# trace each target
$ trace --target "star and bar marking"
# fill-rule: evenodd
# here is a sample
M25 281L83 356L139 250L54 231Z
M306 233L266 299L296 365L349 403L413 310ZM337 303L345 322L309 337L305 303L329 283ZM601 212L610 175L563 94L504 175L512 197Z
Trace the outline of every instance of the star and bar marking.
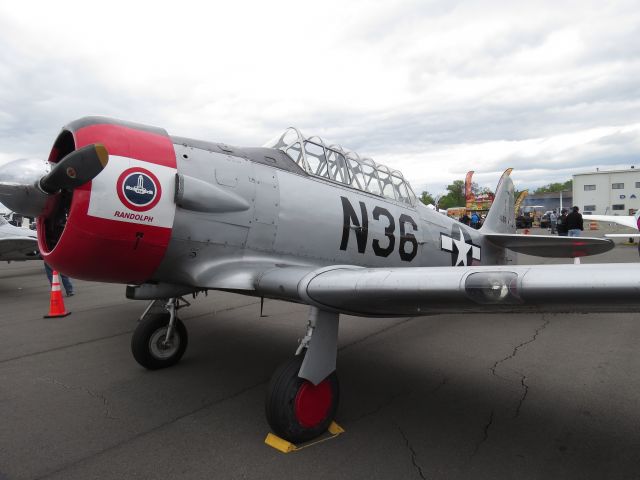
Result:
M469 260L481 261L481 248L471 243L471 239L466 238L463 231L459 226L455 225L452 229L452 235L450 236L442 232L440 236L441 242L441 250L451 252L452 266L469 266Z

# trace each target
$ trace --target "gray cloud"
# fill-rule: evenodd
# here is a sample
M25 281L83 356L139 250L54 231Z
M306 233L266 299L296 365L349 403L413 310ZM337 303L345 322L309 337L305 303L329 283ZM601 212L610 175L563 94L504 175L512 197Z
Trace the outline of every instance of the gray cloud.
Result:
M181 58L170 59L185 76L179 88L147 89L109 80L93 63L61 52L40 51L21 46L11 35L17 27L0 18L0 159L45 156L60 127L76 117L93 114L107 115L165 127L170 133L244 145L258 145L291 124L301 127L305 133L318 135L398 168L417 168L434 173L417 179L416 190L426 187L437 192L467 169L475 168L478 182L494 185L504 167L515 167L514 178L535 185L548 181L564 181L571 170L640 163L640 142L636 132L624 128L640 123L640 67L639 18L633 1L604 6L598 2L541 2L531 6L499 1L423 1L395 2L336 17L343 30L327 41L361 61L378 61L402 80L381 86L369 106L318 101L316 97L330 99L332 91L310 91L308 98L289 99L282 93L255 99L246 91L217 97L206 90L215 86L217 77L201 78L195 64L181 64ZM290 84L305 81L305 75L356 75L343 65L332 70L331 58L315 57L311 50L308 57L292 60L284 56L268 70L256 70L248 87L260 85L268 75ZM528 142L613 126L614 132L584 142L546 150L526 151ZM477 145L479 151L501 141L513 147L480 164L469 149ZM202 62L216 62L216 48L234 49L231 39L228 45L189 45L185 48L202 49ZM450 165L435 164L445 149L463 149L471 158L453 159ZM453 177L429 183L428 177L444 173ZM218 74L233 78L233 67L224 68ZM110 67L126 76L130 72L116 64ZM168 80L159 75L158 86ZM263 32L253 33L257 42ZM555 56L554 48L566 50ZM257 59L241 58L248 64ZM199 97L197 89L208 94ZM180 32L173 32L178 43Z

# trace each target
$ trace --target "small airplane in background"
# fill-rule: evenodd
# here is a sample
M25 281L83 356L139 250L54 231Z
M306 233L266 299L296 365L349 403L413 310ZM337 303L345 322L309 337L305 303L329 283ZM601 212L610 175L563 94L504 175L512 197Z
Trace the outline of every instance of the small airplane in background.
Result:
M622 237L626 238L635 237L640 237L640 210L638 210L635 215L605 215L591 214L583 216L583 220L588 221L594 221L614 223L637 230L633 233L605 234L605 237L610 238Z
M513 186L508 168L499 181L494 201L480 230L473 229L421 204L400 172L291 128L262 148L243 148L170 135L160 128L101 117L86 117L67 124L55 140L49 159L51 171L40 170L21 160L0 167L0 196L10 209L36 218L40 253L53 268L80 279L127 284L127 298L151 300L130 341L133 356L144 368L157 369L177 364L188 345L187 329L176 313L186 304L181 296L213 289L310 305L306 331L293 357L273 374L266 398L267 420L276 434L294 443L309 440L325 432L337 413L339 389L336 367L339 314L363 316L417 316L436 313L602 311L638 311L640 281L635 264L514 265L514 253L573 258L605 252L615 246L610 239L520 235L515 233Z
M0 261L20 261L25 260L40 259L36 232L28 229L15 226L10 224L4 217L0 215Z

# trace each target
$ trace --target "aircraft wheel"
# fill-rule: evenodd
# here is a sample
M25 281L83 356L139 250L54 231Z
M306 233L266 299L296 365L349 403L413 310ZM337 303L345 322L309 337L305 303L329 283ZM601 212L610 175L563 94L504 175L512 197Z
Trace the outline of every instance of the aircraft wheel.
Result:
M151 370L165 368L173 365L180 361L187 347L188 337L186 328L181 320L176 317L174 330L170 342L165 343L170 315L166 312L149 316L139 323L133 334L131 342L131 350L136 361L142 366Z
M339 397L339 385L337 375L335 371L320 383L315 386L307 380L298 377L298 373L305 355L298 355L279 367L272 377L267 391L266 406L267 421L275 434L293 443L299 443L311 440L325 432L333 420L337 409Z

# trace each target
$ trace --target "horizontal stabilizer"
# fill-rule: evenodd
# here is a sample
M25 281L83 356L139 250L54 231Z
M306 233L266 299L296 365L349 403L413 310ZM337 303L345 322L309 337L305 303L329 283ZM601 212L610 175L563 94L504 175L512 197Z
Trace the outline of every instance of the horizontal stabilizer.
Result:
M503 234L492 233L482 236L495 245L504 248L509 249L518 253L542 257L571 258L594 255L603 253L612 249L615 245L613 241L608 239L588 237L579 237L547 236L512 234Z

